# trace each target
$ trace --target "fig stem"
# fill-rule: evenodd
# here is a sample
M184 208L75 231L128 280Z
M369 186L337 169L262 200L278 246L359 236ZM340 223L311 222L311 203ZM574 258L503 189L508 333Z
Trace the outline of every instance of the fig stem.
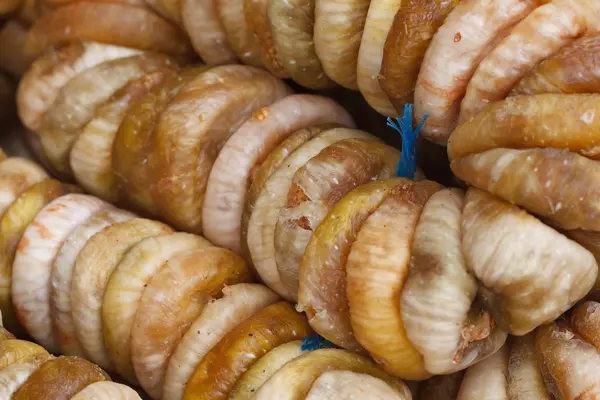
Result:
M413 116L414 104L405 104L402 116L394 119L387 117L387 125L400 133L402 140L402 149L400 158L396 172L396 176L414 179L416 174L416 169L417 165L416 158L416 140L428 117L426 114L413 131Z

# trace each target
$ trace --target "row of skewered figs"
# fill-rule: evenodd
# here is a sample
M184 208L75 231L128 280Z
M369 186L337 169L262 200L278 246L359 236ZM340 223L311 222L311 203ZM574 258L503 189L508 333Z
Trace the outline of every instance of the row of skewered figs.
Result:
M411 399L410 391L402 381L387 374L368 358L344 350L311 345L308 337L312 332L306 317L265 286L256 283L252 272L243 259L229 250L215 246L200 236L174 231L163 223L139 217L90 195L81 194L78 188L49 178L40 167L24 158L9 157L0 162L3 214L0 226L3 259L1 303L5 325L24 330L48 351L69 356L54 358L41 347L25 341L11 340L0 342L0 398L5 399L135 399L138 394L122 386L95 383L73 398L87 384L108 379L99 367L77 357L83 357L141 387L154 399L301 399L346 398L353 392L365 391L385 399Z
M392 178L400 153L366 133L353 129L352 117L331 100L315 95L295 95L280 81L257 68L241 66L183 68L167 57L96 43L82 43L56 50L37 60L21 82L18 100L22 121L39 134L42 152L51 168L66 178L73 177L90 193L158 216L183 230L204 234L212 242L243 255L268 287L304 310L313 329L340 347L371 356L390 374L406 379L424 379L433 374L446 374L463 369L497 352L509 334L522 336L559 317L594 287L598 274L593 245L595 232L586 226L570 226L568 232L555 229L557 216L567 218L577 211L573 196L593 209L593 185L577 183L593 178L593 164L580 176L568 175L576 191L560 191L560 181L542 185L546 198L562 201L540 219L475 187L466 192L444 188L430 181L415 182ZM496 109L519 102L530 107L515 107L514 136L543 142L544 127L534 117L538 110L556 114L552 107L579 101L580 107L569 108L572 124L563 131L579 129L581 142L593 143L593 119L594 95L545 95L516 97L491 106L457 130L449 146L455 171L463 180L540 214L520 197L535 193L513 184L519 176L527 184L529 171L539 180L591 160L562 150L539 149L540 158L528 157L530 150L506 149L487 133L484 122L493 127L495 120L506 121ZM480 147L460 151L473 143L483 143ZM513 173L525 161L530 168Z
M370 105L385 116L397 116L404 104L414 102L416 117L430 116L423 132L428 139L444 145L458 124L469 120L488 104L514 95L540 93L589 93L598 91L600 75L596 66L598 60L600 5L597 0L240 0L164 0L92 1L38 0L41 16L23 38L23 49L29 49L29 54L38 54L49 46L82 39L160 52L184 58L192 50L185 36L175 26L186 32L195 50L209 66L239 62L265 68L279 78L291 78L307 88L322 89L337 85L360 90ZM23 8L28 11L35 0L28 0ZM2 0L16 6L20 0Z

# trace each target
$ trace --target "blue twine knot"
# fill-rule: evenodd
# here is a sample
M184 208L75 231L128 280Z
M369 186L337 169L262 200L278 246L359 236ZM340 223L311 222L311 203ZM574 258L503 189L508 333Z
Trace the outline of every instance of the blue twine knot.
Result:
M395 122L392 118L387 118L387 125L400 133L402 140L402 149L400 158L396 172L396 176L414 179L416 174L417 165L416 158L416 140L428 116L426 115L413 131L413 114L414 104L405 104L402 117L395 118Z
M333 348L334 346L333 344L318 334L314 334L309 336L304 337L301 341L302 342L301 349L303 351L310 351L320 349L329 348Z

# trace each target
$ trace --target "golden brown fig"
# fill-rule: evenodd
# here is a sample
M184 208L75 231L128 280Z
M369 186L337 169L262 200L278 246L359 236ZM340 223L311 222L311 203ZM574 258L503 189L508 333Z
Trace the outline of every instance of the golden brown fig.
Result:
M176 25L180 26L182 17L181 16L181 0L143 0L141 4L146 4L158 13L176 24Z
M600 61L600 34L593 34L579 39L564 47L558 52L541 63L529 74L523 78L511 91L511 95L549 93L597 93L600 88L600 72L596 67Z
M288 300L296 299L297 294L286 287L281 280L275 256L275 231L280 211L288 202L288 196L295 174L314 157L331 145L343 140L352 138L367 140L376 140L373 136L363 131L344 128L335 128L321 133L301 146L288 157L285 161L267 180L261 193L257 199L250 217L247 236L250 253L253 263L262 280L272 289ZM329 182L328 186L334 183Z
M255 37L249 27L245 17L244 8L244 0L215 0L216 10L222 26L226 34L227 40L233 51L242 62L248 65L252 65L258 67L262 66L260 54L260 47Z
M381 370L370 360L361 356L338 349L320 349L305 354L287 363L258 390L253 400L268 400L272 399L285 400L302 400L309 393L312 386L319 376L329 371L342 370L367 374L382 380L402 396L401 398L407 400L411 399L411 394L408 388L401 380L391 377Z
M95 382L109 380L110 378L97 366L85 360L75 357L59 357L45 363L35 372L30 377L11 398L17 400L28 400L32 399L49 400L68 400L87 386Z
M241 378L229 395L229 400L251 400L255 392L273 375L288 362L303 354L302 345L302 341L293 341L281 345L270 351L256 362Z
M401 114L404 104L412 103L416 84L422 61L433 37L448 15L461 0L411 0L403 3L397 12L385 43L379 81L382 88L386 93L397 111Z
M541 366L546 382L556 395L565 400L594 399L600 396L600 355L600 351L587 342L564 322L562 321L541 327L536 337L535 345Z
M83 129L74 144L70 154L70 166L78 183L89 193L114 203L119 200L118 191L115 180L115 176L112 170L112 155L113 143L118 129L123 119L133 105L143 98L152 88L177 75L175 68L166 67L158 69L128 83L96 110L94 116Z
M598 267L591 253L524 211L478 189L470 188L466 194L462 225L462 248L468 269L481 283L479 294L485 306L501 329L515 335L524 335L540 325L553 321L589 292L596 280ZM536 242L529 241L530 237L536 237ZM510 247L511 252L499 251Z
M378 78L384 53L384 47L387 36L393 22L394 17L402 4L402 0L371 0L359 52L357 68L357 81L359 89L367 102L379 113L389 117L393 117L398 115L387 95L383 90L379 82Z
M27 70L34 60L32 57L25 53L24 48L24 44L27 32L26 28L22 24L15 20L9 20L0 29L0 68L15 77L20 78Z
M206 399L214 400L227 399L230 392L245 372L261 357L277 346L287 342L305 337L311 332L305 317L295 311L292 306L285 302L281 302L268 306L243 323L235 330L226 335L203 359L196 369L186 388L184 399Z
M139 50L107 45L91 42L73 44L59 49L52 49L42 56L36 59L22 78L20 82L17 94L17 101L20 120L30 130L38 132L41 122L43 116L56 100L62 87L74 77L85 70L110 60L140 54Z
M285 69L277 53L273 40L268 12L269 0L244 0L244 7L245 19L250 32L254 35L254 39L258 44L260 48L260 58L263 65L275 76L282 79L291 77Z
M0 16L4 16L12 13L17 10L21 6L22 2L22 0L3 0L1 1L0 2Z
M514 150L500 148L471 155L454 160L451 166L454 173L461 179L474 186L487 191L507 201L523 207L527 210L548 220L564 229L573 229L600 230L600 208L597 203L597 199L600 194L597 183L600 178L600 166L598 162L568 151L550 148Z
M34 219L40 210L48 203L56 198L68 193L80 191L73 186L62 184L57 180L46 179L32 186L20 195L6 210L2 215L0 223L0 308L5 326L11 331L17 333L21 331L15 316L12 303L11 294L12 267L17 245L27 227Z
M69 154L75 141L80 134L82 129L93 117L97 107L106 101L119 89L131 80L139 78L147 73L162 67L168 66L172 63L169 58L159 55L146 54L109 61L87 70L72 79L64 86L56 100L44 116L40 128L41 143L45 154L53 168L62 176L68 179L72 174L69 164Z
M202 225L202 206L209 172L221 146L253 112L276 101L289 94L289 89L281 82L264 71L251 67L233 65L217 67L202 73L186 85L175 97L161 116L155 129L152 148L153 157L149 160L154 183L151 189L155 201L160 207L162 216L181 230L200 233Z
M276 294L263 285L243 283L222 288L223 297L208 303L204 308L201 315L194 321L179 343L170 359L165 378L163 400L182 400L186 385L203 358L228 334L236 329L238 325L266 307L280 300ZM264 356L255 365L259 365Z
M573 311L571 317L571 323L574 329L589 342L597 348L595 349L600 349L600 303L593 301L587 301L577 306Z
M490 105L470 120L461 125L453 132L448 144L448 153L451 160L497 148L511 148L515 149L544 147L569 150L592 159L600 160L600 134L600 118L595 118L600 112L600 95L592 94L543 94L531 96L516 96Z
M307 247L300 269L299 309L306 312L310 323L319 333L340 346L355 351L364 351L354 337L350 319L346 282L346 263L353 243L360 228L369 215L378 207L389 191L406 181L403 179L383 180L360 186L347 194L332 209L325 220L318 226Z
M130 109L118 129L112 148L112 168L114 172L120 198L130 206L156 216L159 212L150 194L151 178L149 171L149 158L152 154L150 149L156 124L160 115L184 85L205 69L204 66L185 70L179 75L159 85Z
M217 12L216 3L212 0L181 0L182 15L183 25L192 42L194 48L206 64L211 65L232 64L237 62L236 55L230 47L226 35L225 31L221 23Z
M189 252L194 249L211 247L210 243L201 237L180 232L152 237L142 240L127 252L111 276L106 288L102 310L104 339L109 355L115 366L118 373L133 383L137 383L131 359L130 349L131 341L131 334L142 296L152 277L173 257L181 253Z
M354 123L347 111L330 99L319 96L301 94L288 96L273 104L258 111L235 132L224 145L214 163L208 180L203 208L203 233L210 241L219 246L225 247L237 252L241 251L241 218L246 195L249 185L248 181L253 168L273 150L279 142L299 129L321 124L334 123L349 127L354 127Z
M352 90L358 90L357 77L357 63L361 41L369 7L370 0L315 0L314 44L316 53L327 76L340 85Z
M7 399L12 399L13 394L17 391L42 364L54 358L54 357L47 353L39 353L27 357L20 361L9 365L0 370L0 398Z
M477 300L478 282L468 271L462 251L462 212L464 205L464 193L456 189L444 189L433 194L424 207L415 230L412 243L410 269L401 295L400 310L407 338L423 356L425 369L434 374L445 374L464 369L496 352L504 344L507 334L496 326L495 322Z
M155 399L162 398L164 378L169 359L179 341L192 323L202 312L208 303L222 296L222 290L225 286L250 281L251 273L242 258L227 249L212 247L205 247L178 255L170 259L149 281L142 297L131 334L131 354L134 368L141 387Z
M140 218L136 218L131 220L114 224L105 228L89 239L77 257L71 285L71 298L73 319L76 336L87 357L95 363L108 369L113 368L103 339L102 307L107 285L111 275L126 253L136 244L145 238L172 233L171 228L159 222Z
M313 39L315 4L315 0L270 0L268 6L268 17L270 24L274 46L283 66L293 80L305 87L313 89L324 89L336 85L327 76L316 53Z
M61 247L54 261L51 277L50 309L52 322L59 347L63 355L84 356L84 352L76 336L75 327L73 320L73 309L71 298L73 277L75 270L75 264L79 254L90 238L108 226L135 218L136 216L128 212L111 207L108 207L97 212L84 222L71 231Z
M313 233L332 207L346 194L359 185L378 179L386 179L394 176L400 154L398 150L378 141L354 139L346 139L330 145L296 171L287 194L287 201L284 207L280 210L275 230L275 258L282 281L293 294L298 292L298 275L304 253Z
M48 354L46 350L40 346L34 343L22 340L12 339L0 341L0 370L12 364L21 362L22 361L33 355Z
M426 379L431 374L425 368L422 356L407 337L402 318L402 306L399 302L409 269L411 257L411 245L423 206L433 194L439 191L442 187L436 183L428 181L416 182L404 181L396 184L375 208L365 219L357 234L347 257L346 272L346 289L349 307L349 319L356 338L385 370L394 375L405 379L416 380ZM326 304L334 302L325 300L324 314L335 315ZM334 282L333 276L328 274L324 280ZM323 319L319 316L317 322L324 323ZM338 245L344 244L339 240ZM338 305L337 309L344 309Z
M34 23L28 34L25 45L28 53L38 55L47 48L79 40L93 41L172 55L179 57L190 57L193 52L184 34L174 26L151 11L145 8L124 4L81 1L56 9L46 14Z

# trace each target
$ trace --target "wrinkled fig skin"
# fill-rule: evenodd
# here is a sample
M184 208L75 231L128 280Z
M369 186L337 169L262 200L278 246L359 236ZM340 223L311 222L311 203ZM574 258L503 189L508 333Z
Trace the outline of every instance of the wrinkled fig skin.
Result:
M519 149L544 147L567 150L600 161L600 118L596 118L600 113L600 94L542 94L531 96L516 96L492 104L468 121L459 126L453 133L448 143L448 153L451 161L470 155L498 148L506 148Z
M508 345L511 349L508 361L508 367L509 373L507 381L509 398L523 400L551 400L552 398L545 385L544 377L540 368L540 360L536 353L535 342L535 334L530 334L522 337L511 337Z
M312 237L304 255L300 269L300 281L299 306L305 310L313 327L322 335L337 344L358 352L365 352L353 336L349 313L345 273L345 268L350 251L362 224L381 202L389 191L404 181L404 179L378 181L358 187L339 201L329 213L327 218L321 223Z
M33 399L48 400L68 400L91 383L102 381L109 379L107 375L97 366L89 362L79 358L73 357L60 357L45 363L36 371L29 378L13 396L12 399L19 400L29 400ZM60 384L57 384L57 379L60 379Z
M378 179L386 179L393 176L400 155L397 150L378 141L347 139L334 144L326 148L300 168L294 175L287 197L287 204L280 211L275 231L275 256L282 282L294 293L298 292L298 275L302 259L313 232L327 215L329 210L347 193L359 185Z
M185 85L207 68L199 67L185 70L179 75L161 84L154 89L130 109L121 123L113 143L112 154L112 168L114 173L119 194L124 202L135 209L142 210L152 215L158 215L159 211L151 195L151 178L149 170L151 153L150 148L158 119L161 113L167 108L169 103Z
M600 63L600 34L594 34L579 39L564 47L560 51L544 61L533 71L522 79L512 91L511 95L525 94L530 95L544 93L596 93L600 91L600 71L597 67Z
M30 30L25 44L27 52L38 55L48 48L82 40L92 41L171 55L177 57L191 57L193 50L184 34L176 27L146 8L131 5L106 2L74 2L74 3L52 10L36 21Z
M593 301L587 301L577 306L573 311L571 317L571 324L576 331L595 347L600 350L600 303Z
M323 374L314 382L312 387L305 400L349 400L355 398L357 393L361 393L368 394L370 400L405 400L404 394L395 390L382 380L371 376L370 375L346 371L328 371Z
M72 171L69 164L69 154L74 143L84 127L93 117L98 107L112 96L114 92L122 87L131 80L140 78L147 73L158 68L168 66L171 62L168 57L157 55L140 55L110 61L99 65L83 72L72 79L64 86L55 102L43 117L40 129L41 142L43 150L53 168L64 179L72 179Z
M306 353L289 362L278 371L257 391L253 400L300 400L304 399L319 376L329 371L342 370L368 374L383 381L401 395L403 400L411 400L411 394L406 384L396 378L390 376L378 368L371 360L355 354L336 349L321 349Z
M503 345L507 334L497 327L488 313L478 308L474 303L478 288L477 280L468 272L462 252L461 234L462 212L464 204L464 193L456 189L444 189L434 194L425 205L414 234L409 274L401 296L402 317L408 338L424 357L425 368L433 374L445 374L463 369L487 357L495 352Z
M202 226L201 211L209 172L221 146L254 112L273 103L289 94L289 90L285 84L263 71L255 68L231 65L216 67L200 74L193 80L183 87L160 116L155 128L151 150L150 169L153 179L152 194L161 211L161 215L181 230L192 232L199 232Z
M411 0L403 3L395 16L394 21L386 39L379 81L381 86L398 112L402 113L402 105L413 102L413 96L417 79L425 53L433 37L448 15L461 0Z
M493 355L485 360L473 366L466 371L458 394L456 400L470 400L489 399L508 400L508 389L507 385L509 349L505 346Z
M591 253L527 213L480 190L471 188L466 194L462 225L463 251L468 269L481 283L480 294L483 302L500 328L514 335L524 335L540 325L556 319L591 290L598 274L598 267ZM510 247L511 253L497 250ZM528 238L536 237L535 246Z
M449 375L437 375L422 383L418 392L418 396L413 396L414 399L423 400L456 400L464 374L464 371L460 371Z
M515 150L507 149L495 149L460 158L452 162L451 168L457 176L470 184L512 203L523 207L527 210L548 220L563 229L600 230L600 208L596 200L600 195L600 163L566 150L558 150L550 148Z
M241 61L246 64L258 67L262 67L259 45L248 24L245 17L244 6L244 0L216 0L214 1L221 24L226 33L229 44L234 52Z
M270 0L268 7L268 18L270 22L273 41L275 49L282 64L294 81L310 89L324 89L332 87L336 84L328 78L315 51L313 35L314 25L315 0Z
M202 360L187 385L184 400L226 400L230 392L241 377L256 361L274 348L284 343L302 338L310 334L310 329L304 315L296 313L290 304L284 302L279 302L265 308L239 326L222 339Z
M431 196L443 187L431 181L407 182L400 183L390 190L382 201L366 218L352 245L346 266L347 292L351 325L357 340L368 350L371 355L389 373L409 380L423 380L431 375L424 367L423 358L407 337L402 318L402 308L399 300L404 287L409 268L411 252L411 244L414 240L415 228L423 207Z

